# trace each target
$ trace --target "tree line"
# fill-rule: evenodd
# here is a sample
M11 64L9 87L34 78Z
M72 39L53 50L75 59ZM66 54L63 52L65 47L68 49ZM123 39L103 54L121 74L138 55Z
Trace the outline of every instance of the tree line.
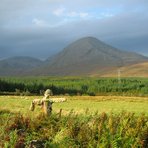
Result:
M51 77L3 77L1 78L0 79L0 94L4 94L23 95L42 95L46 89L50 89L52 90L54 95L93 95L91 96L100 95L127 95L148 96L148 79L146 78L123 78L119 81L115 78L98 78L82 77L84 78L78 77L65 77L61 78Z

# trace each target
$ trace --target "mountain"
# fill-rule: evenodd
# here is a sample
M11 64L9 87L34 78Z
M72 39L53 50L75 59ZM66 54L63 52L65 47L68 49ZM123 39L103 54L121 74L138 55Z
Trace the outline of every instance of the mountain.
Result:
M46 65L45 65L34 71L33 72L34 74L43 75L50 75L65 76L74 75L72 76L79 75L88 75L93 74L91 73L97 69L100 71L100 72L111 68L112 67L122 67L124 66L142 62L147 61L148 61L148 57L145 57L139 54L130 52L122 51L107 44L95 38L91 37L86 37L78 40L69 45L65 48L59 53L50 59L50 58L46 60Z
M25 75L23 74L30 70L34 68L36 68L42 65L43 63L43 62L35 58L29 57L23 57L19 56L21 57L13 57L2 60L0 60L0 76L14 76L18 75L16 76Z
M54 56L49 58L45 61L41 61L35 58L27 57L14 57L2 60L0 60L0 76L39 76L43 75L50 76L104 76L115 75L113 71L117 72L117 70L125 67L125 69L129 67L130 67L131 71L136 68L132 67L132 65L139 64L141 67L140 63L147 62L148 62L148 57L143 56L139 54L130 52L123 51L113 47L93 37L86 37L78 40L72 43L66 47L60 52ZM143 69L147 65L143 64ZM129 72L129 74L133 74L134 75L133 73ZM133 71L137 72L136 70Z

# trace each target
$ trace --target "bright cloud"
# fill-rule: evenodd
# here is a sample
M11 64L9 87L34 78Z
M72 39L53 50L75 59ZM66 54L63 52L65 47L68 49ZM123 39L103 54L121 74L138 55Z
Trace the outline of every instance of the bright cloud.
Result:
M59 8L58 8L54 10L53 11L52 13L57 16L62 16L64 14L65 8L61 8L63 7Z
M84 18L88 16L89 16L89 14L85 12L79 12L71 11L73 12L68 12L66 15L66 16L71 17L77 17Z
M84 18L85 17L89 16L89 14L85 12L81 12L80 14L79 12L80 17Z
M58 17L62 17L67 18L67 17L72 18L85 18L89 16L89 13L85 12L70 11L67 11L66 8L61 7L59 8L58 8L52 11L53 14Z
M79 14L77 12L73 11L66 14L68 17L77 17Z
M103 12L99 14L97 18L99 19L111 17L116 16L114 14L105 12Z
M32 21L32 23L36 25L36 26L43 27L48 25L46 21L45 23L45 21L40 19L34 18Z

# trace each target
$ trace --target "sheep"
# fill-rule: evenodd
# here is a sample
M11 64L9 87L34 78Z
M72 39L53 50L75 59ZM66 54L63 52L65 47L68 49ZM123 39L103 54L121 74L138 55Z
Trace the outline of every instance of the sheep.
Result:
M52 98L49 100L52 100L54 102L64 102L68 100L65 98Z

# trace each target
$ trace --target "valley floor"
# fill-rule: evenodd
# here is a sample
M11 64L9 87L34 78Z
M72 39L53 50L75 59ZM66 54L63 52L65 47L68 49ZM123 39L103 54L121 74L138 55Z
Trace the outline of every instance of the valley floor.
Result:
M62 109L62 113L65 114L72 110L77 113L85 113L86 111L90 113L94 113L94 112L98 111L98 113L106 112L107 113L113 112L114 113L119 113L123 111L133 112L137 114L139 114L144 113L148 115L148 109L147 111L148 105L148 97L133 97L115 96L66 96L67 101L66 102L56 103L53 104L53 112L59 112L60 109ZM34 112L29 111L29 108L32 100L36 98L43 98L40 96L35 96L37 97L29 96L0 96L0 110L9 110L12 112L19 112L23 114L28 115L28 114L32 115L40 113L41 110L40 107L37 107ZM53 96L57 98L59 97L60 99L60 96Z

